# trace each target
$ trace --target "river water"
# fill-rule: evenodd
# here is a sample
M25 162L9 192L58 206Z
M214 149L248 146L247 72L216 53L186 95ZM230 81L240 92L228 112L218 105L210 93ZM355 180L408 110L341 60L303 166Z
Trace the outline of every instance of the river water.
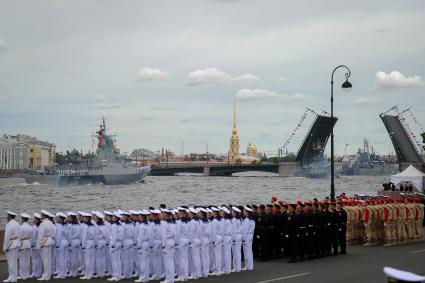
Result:
M330 185L330 179L290 178L281 178L273 174L251 173L242 173L232 177L209 177L188 175L178 176L148 176L143 183L126 185L108 186L101 185L69 186L60 187L36 184L25 184L23 179L0 179L0 227L5 225L5 211L12 210L18 213L24 212L31 213L45 209L52 212L61 211L74 211L111 210L118 209L127 210L131 209L138 210L152 206L156 207L161 203L165 203L172 208L178 205L207 205L236 204L245 205L249 203L269 203L272 195L286 201L310 200L316 197L320 198L329 195ZM377 189L390 179L385 176L343 176L335 179L336 193L345 192L350 195L355 193L376 194Z

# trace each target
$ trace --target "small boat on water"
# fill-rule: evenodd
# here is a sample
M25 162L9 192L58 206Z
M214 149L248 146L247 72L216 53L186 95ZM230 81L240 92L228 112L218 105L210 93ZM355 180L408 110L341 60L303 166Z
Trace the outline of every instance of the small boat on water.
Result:
M150 173L150 166L138 166L126 161L115 147L115 141L114 136L107 131L106 127L105 118L95 136L98 141L98 147L95 156L88 161L86 165L56 166L52 168L48 168L41 172L35 171L19 175L24 178L26 182L31 184L36 182L43 184L59 185L76 184L93 184L102 183L108 185L128 184L136 182L140 182Z

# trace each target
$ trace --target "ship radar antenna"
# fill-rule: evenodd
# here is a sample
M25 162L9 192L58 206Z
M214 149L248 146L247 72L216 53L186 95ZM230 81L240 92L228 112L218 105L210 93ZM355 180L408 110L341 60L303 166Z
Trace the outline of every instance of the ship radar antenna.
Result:
M105 118L103 115L102 120L102 124L104 129L106 129L106 125Z

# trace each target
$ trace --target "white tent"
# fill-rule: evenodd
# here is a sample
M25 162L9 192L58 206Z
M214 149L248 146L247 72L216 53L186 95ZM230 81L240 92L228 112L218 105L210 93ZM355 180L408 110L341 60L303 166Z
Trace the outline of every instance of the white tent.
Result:
M392 182L396 185L397 185L401 182L411 182L418 190L422 191L423 189L423 183L425 174L417 169L412 165L411 165L402 172L398 174L394 175L391 176L391 182Z

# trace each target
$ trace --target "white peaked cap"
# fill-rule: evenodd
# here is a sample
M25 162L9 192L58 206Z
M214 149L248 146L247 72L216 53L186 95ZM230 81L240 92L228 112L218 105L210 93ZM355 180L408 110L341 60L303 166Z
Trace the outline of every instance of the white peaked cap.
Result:
M104 217L104 216L101 212L97 211L96 211L95 215L99 218L103 219Z
M91 217L91 214L84 212L79 213L84 217Z
M220 211L220 209L216 207L212 207L211 209L213 210L211 211L218 212Z
M238 207L234 206L232 206L232 210L238 213L242 212L241 211Z
M246 206L245 205L244 210L251 212L254 211L252 209Z
M21 213L21 217L23 218L27 218L28 219L32 217L30 215L25 213Z
M92 215L96 215L96 212L98 211L92 211L91 213Z
M173 209L173 214L177 214L178 213L178 209Z
M55 215L61 217L65 218L68 216L66 214L62 212L59 212Z
M45 210L41 210L41 214L47 215L47 216L51 217L51 215L49 211Z
M130 214L130 213L125 211L121 211L121 213L120 214L129 216Z
M206 210L208 213L212 213L212 210L210 208L206 208Z
M141 213L143 215L149 215L150 214L149 211L145 210L142 210Z
M185 213L186 209L182 207L177 207L177 210L180 211L184 211Z
M121 214L124 212L120 209L116 211L120 214Z
M11 211L7 211L7 214L12 216L16 216L17 214L16 213Z
M132 210L127 211L130 213L128 214L135 214L135 212L136 211Z
M199 210L205 213L209 212L206 210L208 209L206 209L202 207L200 207Z
M38 213L34 213L34 217L40 219L41 219L41 215Z
M113 216L113 213L109 211L104 211L105 216L106 215Z
M155 214L161 214L161 211L157 209L152 209L154 210L150 210L149 212Z
M196 208L190 207L189 210L189 212L194 213L195 213L195 214L199 212Z
M121 218L122 217L120 213L118 211L114 211L114 216L118 217L116 218Z
M421 282L425 281L425 276L421 276L413 273L395 269L395 268L388 267L384 267L384 269L383 270L386 275L387 276L394 279L402 281L411 282Z
M226 214L230 214L230 210L228 208L223 206L222 209Z
M74 212L70 211L72 212L68 212L68 215L71 216L78 216L78 214Z

